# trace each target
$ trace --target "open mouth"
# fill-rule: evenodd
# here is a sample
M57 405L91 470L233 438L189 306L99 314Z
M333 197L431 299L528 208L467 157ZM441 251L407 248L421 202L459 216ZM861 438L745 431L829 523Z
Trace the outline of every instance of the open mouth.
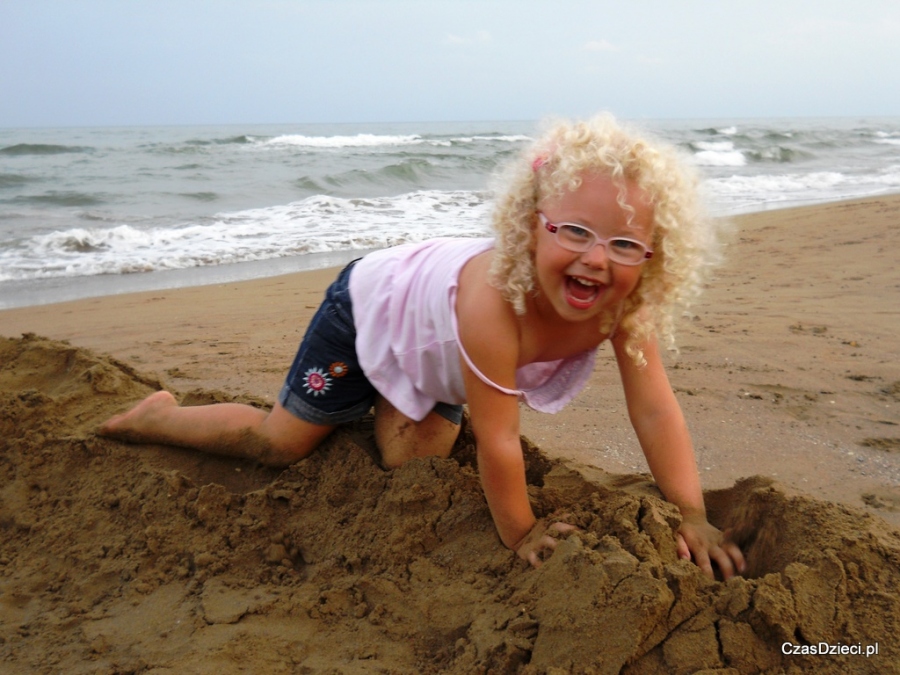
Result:
M601 285L596 282L581 278L570 276L566 280L566 291L568 300L573 306L580 307L588 307L596 300L601 291Z

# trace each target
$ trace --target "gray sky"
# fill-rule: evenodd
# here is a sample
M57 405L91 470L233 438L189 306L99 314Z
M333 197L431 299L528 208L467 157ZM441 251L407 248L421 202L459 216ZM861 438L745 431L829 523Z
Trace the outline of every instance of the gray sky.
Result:
M900 115L900 1L889 0L395 0L0 0L0 126L45 126L536 119L548 115L584 116L605 109L625 118L721 118L748 117Z

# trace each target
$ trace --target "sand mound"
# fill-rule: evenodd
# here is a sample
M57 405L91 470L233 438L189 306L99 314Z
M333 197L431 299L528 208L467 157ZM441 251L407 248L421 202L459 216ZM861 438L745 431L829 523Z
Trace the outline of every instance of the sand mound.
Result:
M751 564L749 576L724 583L706 580L692 564L677 560L671 532L680 519L643 476L614 476L595 469L551 462L524 440L534 507L540 515L567 512L583 531L567 538L540 570L532 570L503 548L495 534L473 465L472 438L465 433L452 460L415 461L387 473L373 463L370 420L342 430L311 458L280 472L166 448L128 446L91 435L96 423L160 386L113 359L33 336L0 342L0 671L21 673L442 672L500 672L695 673L707 669L725 672L898 672L900 620L900 534L866 514L790 493L764 479L754 478L707 495L712 521L736 531ZM782 644L816 645L878 646L878 655L785 656ZM221 393L193 392L190 401L222 400Z

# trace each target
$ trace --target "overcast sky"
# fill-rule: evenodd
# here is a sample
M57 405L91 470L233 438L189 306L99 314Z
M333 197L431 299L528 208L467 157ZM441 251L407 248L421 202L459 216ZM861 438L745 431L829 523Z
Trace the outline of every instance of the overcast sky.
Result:
M0 127L35 126L480 120L532 120L548 115L582 116L607 109L624 118L702 118L900 115L900 0L352 0L0 0Z

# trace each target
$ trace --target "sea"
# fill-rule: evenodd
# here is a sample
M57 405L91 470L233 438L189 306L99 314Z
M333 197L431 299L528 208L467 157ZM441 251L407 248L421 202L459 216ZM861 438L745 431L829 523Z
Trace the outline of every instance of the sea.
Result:
M265 125L0 129L0 309L125 292L227 282L341 264L370 250L441 236L479 236L489 233L492 176L540 132L537 121L312 125L289 124ZM630 123L678 147L701 173L712 212L725 215L900 192L900 117L880 118L664 120L641 120Z

